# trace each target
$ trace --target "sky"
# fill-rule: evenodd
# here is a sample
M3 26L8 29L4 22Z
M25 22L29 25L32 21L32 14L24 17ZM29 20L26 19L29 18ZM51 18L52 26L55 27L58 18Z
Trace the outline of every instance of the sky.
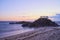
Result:
M52 18L54 18L55 20L58 20L58 19L60 20L59 17L60 17L60 0L0 0L0 21L19 21L19 20L34 20L40 17L40 16L52 16ZM58 15L57 15L58 14ZM58 17L57 17L58 16ZM56 18L56 19L55 18Z

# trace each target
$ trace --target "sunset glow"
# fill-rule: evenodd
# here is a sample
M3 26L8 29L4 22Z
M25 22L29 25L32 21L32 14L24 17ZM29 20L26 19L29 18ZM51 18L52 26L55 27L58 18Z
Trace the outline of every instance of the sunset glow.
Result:
M55 16L56 14L60 14L60 0L0 0L0 21L19 21L30 20L34 20L40 17L41 16Z

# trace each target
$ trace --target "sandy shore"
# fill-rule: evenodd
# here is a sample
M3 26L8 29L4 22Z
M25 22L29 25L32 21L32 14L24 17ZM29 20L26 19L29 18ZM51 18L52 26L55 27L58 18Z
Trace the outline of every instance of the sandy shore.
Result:
M20 34L15 35L2 38L0 38L0 40L60 40L60 28L58 27L40 27L42 28L38 28L32 31L27 32Z

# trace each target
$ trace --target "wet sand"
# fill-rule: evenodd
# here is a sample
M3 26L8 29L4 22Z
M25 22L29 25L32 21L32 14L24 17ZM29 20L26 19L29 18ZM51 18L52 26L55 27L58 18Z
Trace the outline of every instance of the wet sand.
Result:
M10 36L2 38L0 38L0 40L60 40L60 27L40 27L42 28L38 28L32 31L27 32L20 34Z

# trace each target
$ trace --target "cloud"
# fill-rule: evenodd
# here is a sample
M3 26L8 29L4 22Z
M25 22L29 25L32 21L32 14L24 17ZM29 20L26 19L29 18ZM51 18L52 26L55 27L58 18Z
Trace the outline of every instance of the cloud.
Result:
M58 14L54 15L56 16L52 16L49 18L53 18L54 21L60 21L60 13Z

